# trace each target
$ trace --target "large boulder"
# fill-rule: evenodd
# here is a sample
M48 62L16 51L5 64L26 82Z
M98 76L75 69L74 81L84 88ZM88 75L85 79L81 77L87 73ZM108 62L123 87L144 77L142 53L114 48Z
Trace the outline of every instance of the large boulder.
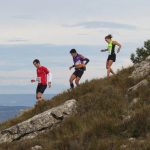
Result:
M145 79L139 82L139 83L128 89L128 93L133 92L135 92L138 88L146 86L149 84L148 80Z
M23 122L11 127L0 132L0 143L16 141L15 140L23 139L34 138L39 133L44 131L55 127L60 123L67 117L76 112L76 108L77 104L76 100L72 99L74 100L69 100L67 101L63 104L57 107L55 107L42 113L35 116Z
M140 79L145 77L149 75L150 73L150 56L148 56L145 61L142 62L134 65L134 69L135 68L133 72L130 77L131 78L136 79Z

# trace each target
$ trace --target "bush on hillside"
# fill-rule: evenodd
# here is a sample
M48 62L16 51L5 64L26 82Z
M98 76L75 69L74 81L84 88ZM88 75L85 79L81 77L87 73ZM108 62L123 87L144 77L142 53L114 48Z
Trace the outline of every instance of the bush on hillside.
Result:
M135 55L133 52L131 55L131 60L134 64L137 63L138 63L146 59L146 57L150 55L150 40L144 42L144 47L140 48L137 48Z

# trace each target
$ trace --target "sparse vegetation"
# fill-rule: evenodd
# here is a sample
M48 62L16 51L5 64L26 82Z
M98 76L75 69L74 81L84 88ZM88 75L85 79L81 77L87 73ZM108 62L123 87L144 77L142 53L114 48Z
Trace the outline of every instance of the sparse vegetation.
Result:
M120 150L121 148L126 146L126 150L134 150L132 149L141 150L146 150L150 149L149 139L150 127L150 84L146 89L141 88L136 92L131 94L128 99L126 95L128 88L136 84L138 81L128 78L132 71L133 71L133 67L132 67L119 71L117 75L110 78L109 80L105 78L103 79L95 79L91 81L87 81L79 86L79 87L72 91L65 92L55 97L51 100L34 107L33 109L25 113L21 116L15 119L6 122L0 125L0 130L7 128L31 117L48 109L58 105L65 101L73 98L78 100L78 113L70 118L64 121L62 125L59 127L46 133L40 135L32 140L18 141L8 144L4 144L0 145L0 150L9 150L11 147L11 150L30 150L33 146L37 145L41 145L44 150ZM140 99L136 105L131 109L129 109L129 103L136 96ZM125 117L130 115L133 118L128 121L123 121ZM130 138L136 139L130 142Z
M134 64L137 63L141 62L141 61L145 60L146 57L150 55L150 40L147 40L149 41L144 42L144 47L140 48L137 48L136 53L137 54L131 54L131 60Z

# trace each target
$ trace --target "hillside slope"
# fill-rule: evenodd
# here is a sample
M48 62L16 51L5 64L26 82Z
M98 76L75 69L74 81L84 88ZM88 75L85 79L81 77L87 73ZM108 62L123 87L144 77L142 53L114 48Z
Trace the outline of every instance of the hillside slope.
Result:
M150 59L147 59L146 61L133 67L123 69L109 79L95 79L91 81L87 81L74 90L65 92L55 97L51 100L34 107L33 109L16 118L6 122L0 125L0 129L1 131L18 123L28 119L35 115L45 111L51 108L59 105L66 101L66 100L73 99L77 100L77 114L75 114L71 117L66 119L60 126L52 130L47 131L46 133L40 134L35 138L31 140L17 141L10 143L0 145L0 150L29 150L34 146L38 145L44 150L119 150L123 149L128 150L146 150L150 149L150 80Z

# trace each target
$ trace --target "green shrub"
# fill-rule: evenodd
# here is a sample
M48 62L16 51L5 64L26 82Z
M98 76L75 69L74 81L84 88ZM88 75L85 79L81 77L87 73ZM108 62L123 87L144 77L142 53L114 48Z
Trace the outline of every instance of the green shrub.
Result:
M144 47L140 48L137 48L136 53L137 54L132 53L134 54L131 54L131 60L134 64L137 63L141 62L141 61L145 60L146 57L150 55L150 40L149 40L145 42L144 43Z

